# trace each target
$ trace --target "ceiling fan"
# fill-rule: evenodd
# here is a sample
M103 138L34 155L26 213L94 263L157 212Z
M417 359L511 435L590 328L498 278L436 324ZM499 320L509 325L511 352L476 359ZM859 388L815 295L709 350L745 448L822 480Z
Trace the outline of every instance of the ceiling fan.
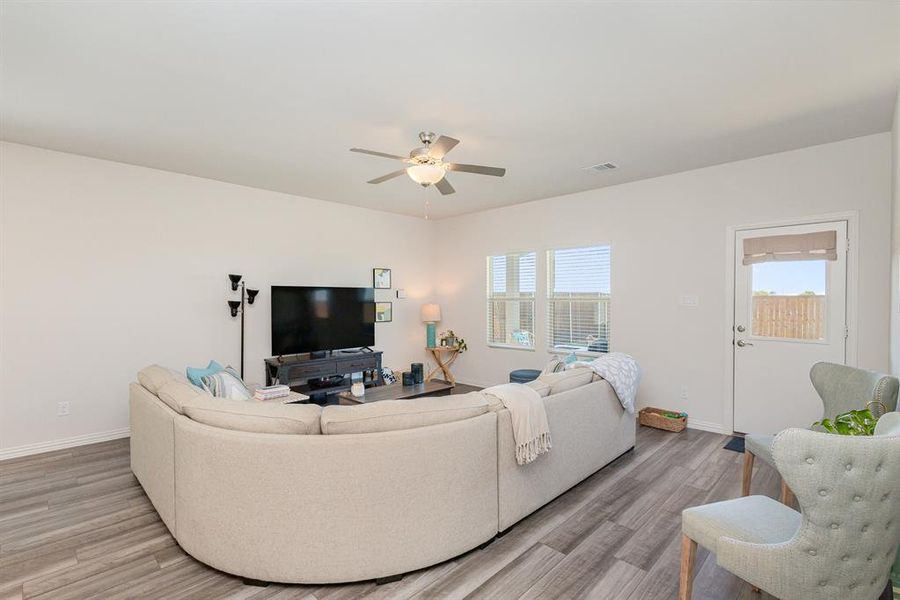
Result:
M505 175L505 168L456 163L444 162L445 155L458 144L459 140L444 135L438 136L432 132L419 132L419 138L423 146L412 150L407 157L359 148L351 148L349 151L402 161L410 166L368 181L371 184L378 184L400 176L405 173L414 181L424 187L434 185L444 195L453 194L455 190L446 178L447 171L465 172L500 177Z

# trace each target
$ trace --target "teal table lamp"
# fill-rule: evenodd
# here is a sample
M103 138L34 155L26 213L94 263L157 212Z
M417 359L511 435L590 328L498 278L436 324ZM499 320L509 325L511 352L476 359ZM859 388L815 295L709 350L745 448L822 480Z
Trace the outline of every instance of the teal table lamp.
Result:
M436 323L441 321L441 310L439 305L435 303L430 303L422 306L421 313L421 320L426 323L427 348L432 348L436 347Z

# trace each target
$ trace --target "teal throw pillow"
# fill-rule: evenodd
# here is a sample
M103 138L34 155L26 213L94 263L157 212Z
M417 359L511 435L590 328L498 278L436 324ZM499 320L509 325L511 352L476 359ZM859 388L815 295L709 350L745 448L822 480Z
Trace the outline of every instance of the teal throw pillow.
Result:
M220 364L213 360L211 360L206 368L199 368L187 367L186 372L186 376L194 385L203 389L204 385L202 381L203 377L216 373L223 370L223 368Z

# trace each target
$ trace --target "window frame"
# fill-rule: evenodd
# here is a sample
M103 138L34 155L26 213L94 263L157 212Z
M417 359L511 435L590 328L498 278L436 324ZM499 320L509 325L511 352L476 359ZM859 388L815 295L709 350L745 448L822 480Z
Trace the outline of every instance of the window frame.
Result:
M486 344L489 348L493 348L533 352L537 351L537 299L539 292L539 278L538 274L539 250L512 250L488 254L485 259L485 279L486 283L485 310L485 324ZM532 316L532 334L533 340L531 346L526 346L492 341L492 311L489 307L491 303L498 300L523 302L530 300L532 306L531 310ZM507 259L512 255L523 255L534 254L534 275L535 285L534 292L530 292L530 298L522 296L520 291L518 297L514 297L498 299L493 296L492 282L492 258L503 257Z
M545 249L545 255L544 268L546 269L545 284L545 308L544 312L545 324L546 346L547 352L553 355L568 355L573 353L579 357L595 358L612 352L612 344L611 317L607 321L607 352L562 347L553 345L552 318L552 312L554 298L553 291L555 258L553 253L557 251L593 248L607 248L609 256L609 268L610 290L607 311L611 313L612 298L613 262L613 244L608 242L590 242L573 245L555 246ZM597 305L601 302L601 298L597 298Z

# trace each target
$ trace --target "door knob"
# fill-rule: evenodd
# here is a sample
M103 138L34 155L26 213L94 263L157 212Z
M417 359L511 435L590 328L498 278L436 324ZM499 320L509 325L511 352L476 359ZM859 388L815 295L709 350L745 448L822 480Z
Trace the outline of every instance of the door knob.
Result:
M748 342L746 342L743 340L738 340L736 343L737 347L753 346L753 344Z

